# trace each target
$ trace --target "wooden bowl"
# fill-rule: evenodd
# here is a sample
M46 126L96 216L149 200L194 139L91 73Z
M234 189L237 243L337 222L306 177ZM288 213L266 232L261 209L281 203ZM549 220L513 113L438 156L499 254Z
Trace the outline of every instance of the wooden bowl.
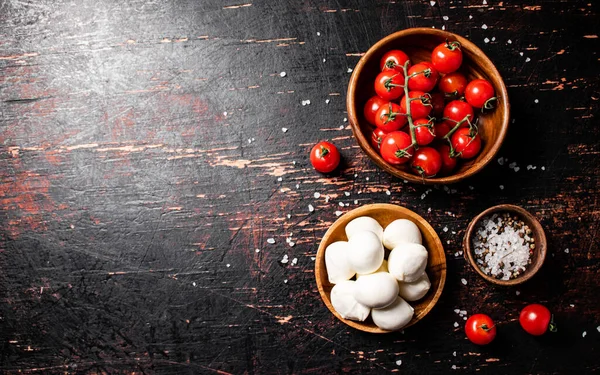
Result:
M413 318L404 328L414 325L430 311L440 298L446 280L446 261L443 246L437 234L427 221L413 211L400 206L389 204L372 204L357 208L345 214L335 221L325 234L320 243L316 258L315 274L317 286L323 301L329 310L340 320L350 326L359 330L372 333L387 333L392 331L383 330L376 326L369 317L365 322L360 322L344 319L336 312L331 303L330 294L334 284L329 283L325 262L325 250L328 245L337 241L347 241L345 226L352 220L361 216L369 216L375 219L385 228L388 224L397 219L409 219L417 225L422 233L423 243L429 253L426 271L431 282L431 287L426 296L417 302L409 302L415 310Z
M509 124L510 109L506 87L498 71L490 60L480 49L467 39L452 33L432 28L411 28L394 33L384 38L371 47L359 61L352 74L347 93L347 111L353 133L358 143L363 150L377 165L390 174L409 181L430 184L444 184L455 183L475 174L491 161L497 153L504 140ZM407 164L397 167L387 163L371 145L370 140L374 127L364 118L363 109L368 99L375 95L374 81L379 71L380 58L388 51L394 49L401 49L409 55L413 64L423 61L430 61L432 50L438 45L447 40L461 42L464 62L459 70L470 80L481 77L489 80L494 88L498 100L496 109L479 115L479 133L482 139L482 149L479 155L472 160L462 161L452 175L443 177L424 178L411 172Z
M475 217L468 226L463 241L464 255L466 259L477 273L483 278L489 282L497 285L508 286L518 285L532 278L538 272L545 260L547 249L547 240L543 229L540 223L534 216L524 209L514 205L504 204L491 207L487 209ZM485 274L476 263L474 255L472 251L471 240L475 232L475 228L481 219L494 213L503 213L505 212L518 216L532 230L535 241L536 247L533 252L532 258L532 262L523 274L514 279L506 280L500 280Z

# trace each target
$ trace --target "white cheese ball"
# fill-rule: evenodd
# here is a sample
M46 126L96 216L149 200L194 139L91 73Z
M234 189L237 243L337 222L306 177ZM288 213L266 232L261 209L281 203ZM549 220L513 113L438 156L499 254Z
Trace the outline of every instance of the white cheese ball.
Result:
M383 229L381 225L374 219L368 216L362 216L356 218L352 220L346 225L345 230L346 235L349 241L355 234L363 231L370 231L376 234L381 239L383 235Z
M415 301L420 299L424 297L427 293L431 286L431 283L426 272L424 272L416 281L412 282L408 282L398 281L399 289L399 296L408 301Z
M413 243L422 244L422 235L417 225L412 221L405 219L399 219L390 223L385 229L383 233L383 238L382 238L384 246L389 249L393 249L401 243Z
M414 314L414 309L405 300L398 296L397 299L390 305L381 309L373 309L371 312L371 316L374 323L381 329L392 331L400 329L410 322Z
M347 257L349 246L347 241L337 241L326 247L325 254L325 261L329 282L333 284L336 284L342 281L349 280L356 274L352 267L351 267Z
M350 265L357 273L368 274L377 270L381 265L384 258L384 249L380 239L376 234L370 231L361 231L352 236L349 242L348 258Z
M407 282L415 282L424 272L427 264L428 252L422 245L413 243L402 243L392 250L388 258L388 270L397 280Z
M382 308L389 305L395 301L398 295L399 288L397 280L387 272L379 272L368 275L365 275L356 281L354 294L354 298L360 303L371 308Z
M343 318L358 321L362 321L366 320L370 313L370 308L358 302L354 297L355 286L356 282L352 280L346 280L348 281L343 281L337 284L332 288L330 298L331 298L331 302L334 308Z
M382 262L381 266L375 271L372 273L383 272L388 272L387 264L387 260L384 259ZM357 272L356 276L356 280L368 274L358 274Z

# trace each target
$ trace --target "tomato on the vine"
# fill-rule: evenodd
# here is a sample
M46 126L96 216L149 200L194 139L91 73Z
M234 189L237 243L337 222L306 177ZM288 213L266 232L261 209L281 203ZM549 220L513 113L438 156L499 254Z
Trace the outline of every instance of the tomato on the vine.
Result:
M380 62L380 70L383 71L390 70L394 70L399 72L403 72L403 67L406 62L410 60L407 54L400 50L392 50L385 53Z
M372 96L366 103L364 107L364 115L367 121L373 125L375 125L375 119L377 111L380 107L388 103L389 102L383 99L378 96Z
M407 163L412 157L414 150L411 146L412 142L411 138L407 133L400 131L395 131L387 134L383 139L380 146L380 152L383 159L387 162L394 165L399 165Z
M327 173L331 172L337 168L340 162L341 158L340 154L336 146L329 142L321 141L314 146L311 151L310 155L310 159L311 163L316 170L322 173Z
M400 105L390 102L386 105L383 105L377 112L375 120L375 125L386 132L389 132L399 130L406 125L407 121L406 113L402 109Z
M432 122L433 121L423 118L413 121L415 128L415 135L416 141L418 146L424 146L430 144L435 138L435 134L433 128L434 126Z
M384 99L389 101L394 100L402 96L404 92L403 88L404 84L404 77L403 73L394 70L390 70L379 73L375 81L375 90L378 96Z
M496 335L496 329L495 325L493 321L488 315L482 314L475 314L468 318L465 327L465 332L469 340L475 344L480 345L486 345L492 342Z
M443 139L450 131L455 126L448 121L441 121L443 122L439 122L434 125L434 132L436 139Z
M495 93L494 89L490 82L484 79L475 79L470 82L467 86L465 92L465 98L468 103L472 106L476 108L482 108L489 109L493 108L496 98L494 97Z
M413 119L423 118L427 117L430 113L432 109L431 99L431 95L420 91L409 91L408 96L410 100L410 107L411 115ZM406 95L400 101L400 105L402 109L406 112L407 107L406 102Z
M474 111L471 105L463 101L458 100L454 100L449 102L444 109L443 117L448 120L455 124L459 122L464 120L469 115L468 121L472 123L474 120ZM468 122L464 121L460 127L468 127Z
M440 172L441 175L449 175L453 171L457 164L457 158L450 156L450 147L446 144L441 144L436 148L441 155L442 166Z
M429 147L422 147L415 151L414 155L411 162L411 169L423 177L427 178L435 176L440 170L442 166L442 160L440 155L436 149Z
M462 159L469 159L475 157L479 152L481 148L481 139L478 133L473 133L471 129L467 128L459 128L451 137L451 143L453 148L456 155Z
M462 96L465 92L465 88L467 87L467 80L465 76L461 73L457 72L453 72L443 76L440 80L438 86L439 90L448 96L454 98L458 98Z
M443 114L443 112L445 105L445 99L443 94L439 92L436 92L431 94L431 98L432 110L430 114L435 117L437 118L441 118Z
M439 45L432 51L431 61L434 67L441 73L445 74L453 72L460 68L463 59L461 47L459 42L455 41L453 42L446 42Z
M372 131L370 142L371 140L371 145L377 150L381 149L380 148L381 143L383 139L388 133L384 131L380 128L376 128Z
M439 74L432 64L428 62L421 62L411 67L408 71L409 77L408 82L408 86L409 90L414 91L419 91L428 92L432 90L435 86L439 78Z
M549 309L542 305L538 304L530 304L521 311L519 319L520 324L527 333L537 336L544 334L548 330L555 333L556 327L552 319L552 315L549 310Z

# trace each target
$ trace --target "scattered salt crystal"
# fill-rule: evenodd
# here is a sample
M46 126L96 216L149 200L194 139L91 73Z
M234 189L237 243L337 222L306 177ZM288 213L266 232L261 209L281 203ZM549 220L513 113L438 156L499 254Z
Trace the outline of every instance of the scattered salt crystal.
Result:
M291 262L292 267L293 266L297 264L298 260L297 258L293 258Z
M421 200L423 200L426 196L426 195L424 192L421 196Z
M574 304L570 304L570 308L571 306L572 308L576 306Z
M275 242L275 239L273 238L268 238L267 241L267 243L272 244L276 243Z
M469 19L473 19L473 16L471 15L469 15Z
M485 30L486 29L489 27L485 24L484 24L480 27Z
M451 242L452 241L448 240L445 242L449 245Z
M432 207L428 208L427 212L430 213L431 213L432 209L430 208Z
M343 120L343 122L347 122L348 121L346 117L344 117Z
M401 361L400 359L396 361L396 365L399 366L402 364L402 359Z
M499 187L502 191L504 189L504 185L499 185Z
M286 279L282 282L285 284L289 283L288 282L288 280Z
M467 280L463 278L462 277L461 282L463 285L467 285Z
M335 215L338 217L342 215L343 212L341 211L335 211Z
M278 177L277 180L279 182L280 182L284 179L282 177Z
M598 326L596 327L598 332L600 332L600 326Z
M542 165L541 170L545 171L545 167L543 166Z
M456 370L457 368L457 366L456 365L452 365L451 369L452 367L452 370Z
M314 209L313 205L309 204L308 207L309 212L313 212L314 210Z
M404 183L408 183L408 180L403 180Z
M518 297L520 295L520 291L516 291L515 293Z
M291 214L287 214L287 218L290 219L291 218Z
M584 331L583 330L582 337L586 337L587 333L588 332Z
M310 105L311 103L311 101L307 99L308 100L302 100L301 102L302 106Z
M296 161L295 160L291 162L293 163L291 164L296 165Z
M459 257L460 256L459 252L456 252L454 255L455 257Z
M519 55L522 56L525 54L523 52L519 52Z
M454 358L455 357L457 356L457 352L455 350L453 353Z
M321 194L319 192L315 192L314 195L313 195L315 199L316 199L320 198Z
M568 254L569 253L569 249L567 248L563 251Z
M442 25L441 29L444 30L446 29L446 26L444 25Z
M226 266L228 269L231 265L230 264L226 264Z
M226 117L228 113L229 112L224 111L226 112L223 112L223 116L225 116Z
M344 125L340 125L339 128L339 130L343 130L344 129Z
M358 204L358 200L354 200L354 204Z
M348 68L347 71L347 73L350 73L354 70L352 68Z
M526 169L528 170L533 169L533 166L531 165L527 165Z
M316 33L317 36L321 36L321 33L319 32Z
M466 321L467 319L466 315L464 318L463 316L463 320Z
M347 208L350 204L349 203L345 203L345 205Z
M430 1L430 5L433 6L435 6L436 2L437 1Z
M324 57L322 61L323 61L324 64L326 61L326 59Z
M327 104L329 104L330 100L331 99L326 99L325 102Z
M286 253L281 260L280 262L283 264L287 264L289 260L288 256Z
M339 202L339 206L342 207L344 207L344 203L343 202Z
M443 229L444 232L448 232L448 227L445 226Z
M512 40L510 39L508 39L507 42L508 44L512 44Z
M505 158L501 157L497 159L498 164L500 165L504 165L504 159Z
M531 60L528 56L525 61L526 62L530 62Z
M539 104L539 100L537 99L535 99L534 102L535 103L537 104L538 102Z
M280 77L284 77L288 74L284 71L283 70L280 74L279 73Z
M491 41L495 41L497 39L494 37L492 37Z
M285 188L281 188L280 191L282 193L284 193L286 191Z
M391 195L391 191L388 189L386 189L385 193L387 194L385 195L389 195L387 196Z
M344 195L346 196L350 196L351 194L351 193L346 191L345 193L344 191Z
M260 249L257 248L256 250L255 248L255 252L258 253L260 252Z
M483 0L482 4L485 5L487 5L487 1L485 0Z
M328 203L330 199L330 197L328 194L325 199L325 202Z
M365 180L368 181L369 181L369 177L366 177Z
M513 169L514 168L518 165L517 164L516 162L513 162L509 164L509 168Z
M282 132L286 133L288 130L287 128L283 127L281 128Z
M195 287L197 285L196 282L192 282L192 285Z
M520 169L520 167L515 167L514 170L514 172L518 172Z
M451 232L454 236L456 233L456 231L451 231Z
M460 312L460 310L458 309L454 309L454 312L457 314L461 313Z
M486 37L484 40L485 43L489 43L490 41L490 39Z
M449 21L449 17L447 16L443 16L443 18L442 16L443 20L447 21L448 19Z
M311 260L314 261L316 260L316 257L311 257Z
M458 322L454 322L454 327L456 327L454 328L459 327L459 323Z

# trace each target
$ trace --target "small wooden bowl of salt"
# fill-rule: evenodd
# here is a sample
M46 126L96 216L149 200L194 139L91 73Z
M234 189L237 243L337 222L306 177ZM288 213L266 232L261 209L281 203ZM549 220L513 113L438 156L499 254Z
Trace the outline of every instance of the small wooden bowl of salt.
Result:
M463 240L464 256L478 274L489 282L497 285L508 286L518 285L532 278L541 267L545 259L547 246L546 236L540 223L535 217L523 208L513 205L504 204L489 208L475 217L468 226Z

